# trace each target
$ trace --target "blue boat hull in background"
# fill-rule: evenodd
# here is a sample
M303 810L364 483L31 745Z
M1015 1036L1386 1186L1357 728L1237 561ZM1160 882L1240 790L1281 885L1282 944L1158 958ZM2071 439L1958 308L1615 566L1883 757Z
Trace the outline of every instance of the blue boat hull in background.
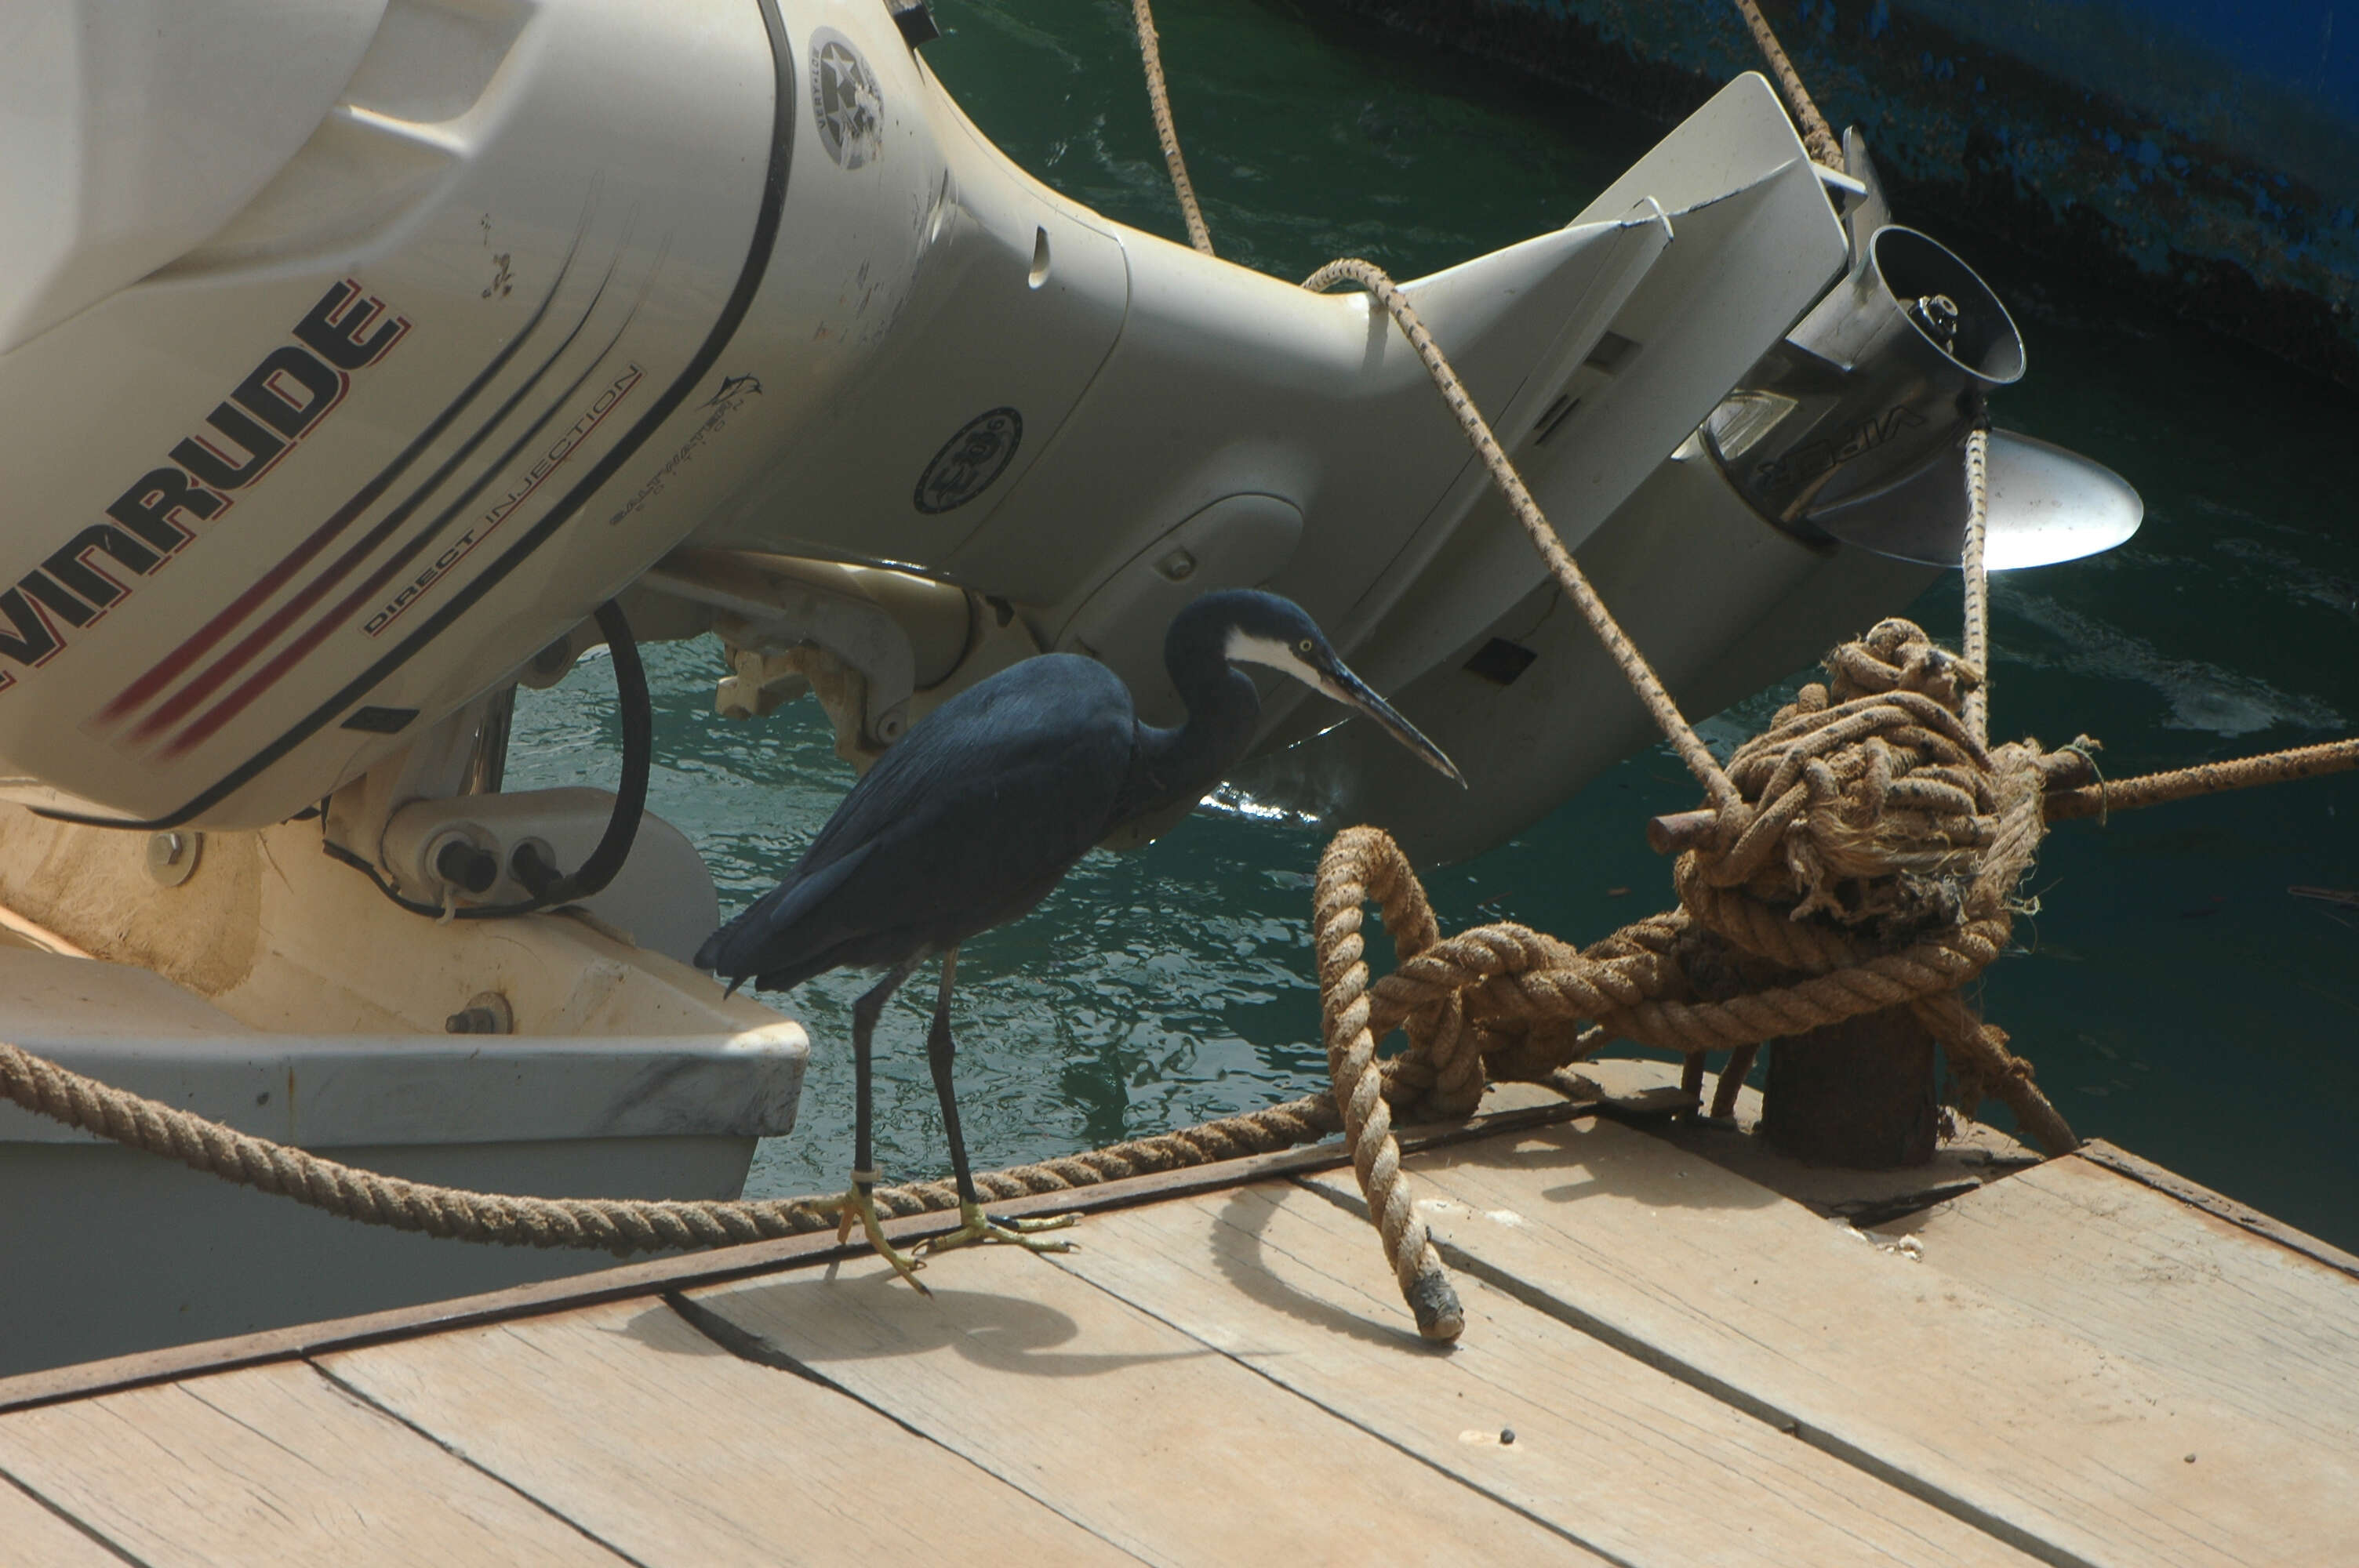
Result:
M1775 0L1765 8L1830 124L1862 126L1904 221L1972 246L1977 234L2002 239L2130 297L2223 331L2344 384L2359 385L2359 12L2336 0ZM1348 8L1572 83L1614 103L1670 119L1734 73L1761 67L1754 44L1727 0L1341 0Z

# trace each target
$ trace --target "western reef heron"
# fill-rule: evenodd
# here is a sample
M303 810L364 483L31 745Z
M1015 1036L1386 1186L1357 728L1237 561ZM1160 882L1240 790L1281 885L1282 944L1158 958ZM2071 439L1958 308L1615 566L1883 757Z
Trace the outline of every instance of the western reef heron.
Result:
M949 1007L960 944L1034 909L1092 846L1130 821L1202 797L1245 752L1262 705L1241 664L1272 666L1373 719L1436 769L1463 783L1451 761L1345 666L1307 611L1270 592L1237 589L1209 593L1181 610L1167 632L1164 661L1188 717L1174 730L1141 723L1122 678L1094 659L1056 653L1022 661L951 698L914 726L860 778L784 881L707 939L695 962L731 982L779 991L838 967L882 968L884 978L853 1007L856 1130L853 1186L842 1201L842 1235L858 1220L875 1249L914 1285L919 1260L894 1249L884 1236L873 1199L871 1036L886 1001L928 956L940 955L940 976L928 1051L961 1199L962 1226L921 1250L989 1240L1050 1251L1069 1245L1027 1234L1071 1223L1071 1217L1000 1224L984 1214L972 1177L954 1096Z

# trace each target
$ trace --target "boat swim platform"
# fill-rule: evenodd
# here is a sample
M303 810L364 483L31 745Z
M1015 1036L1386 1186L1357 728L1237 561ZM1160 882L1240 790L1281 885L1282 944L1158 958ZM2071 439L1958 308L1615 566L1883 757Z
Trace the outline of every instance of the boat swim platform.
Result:
M1608 1062L1547 1088L1502 1086L1468 1123L1413 1130L1406 1165L1466 1306L1463 1339L1446 1349L1419 1340L1338 1149L1324 1145L995 1206L1000 1214L1086 1207L1078 1252L1048 1259L1002 1246L943 1253L925 1271L929 1299L832 1234L662 1259L484 1296L29 1374L0 1382L0 1563L26 1564L984 1563L1770 1564L2330 1564L2359 1562L2359 1261L2103 1143L2044 1163L1979 1127L1913 1173L1810 1171L1728 1127L1666 1118L1675 1068ZM931 1215L891 1227L903 1241L946 1225Z

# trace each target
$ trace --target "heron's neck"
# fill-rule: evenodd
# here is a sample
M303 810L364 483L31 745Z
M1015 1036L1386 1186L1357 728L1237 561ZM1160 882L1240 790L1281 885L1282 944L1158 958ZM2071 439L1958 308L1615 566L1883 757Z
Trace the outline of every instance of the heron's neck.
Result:
M1261 702L1252 681L1217 654L1206 660L1169 660L1171 674L1189 714L1184 724L1166 730L1141 724L1132 777L1135 796L1119 815L1124 820L1180 803L1200 801L1243 756L1256 730Z

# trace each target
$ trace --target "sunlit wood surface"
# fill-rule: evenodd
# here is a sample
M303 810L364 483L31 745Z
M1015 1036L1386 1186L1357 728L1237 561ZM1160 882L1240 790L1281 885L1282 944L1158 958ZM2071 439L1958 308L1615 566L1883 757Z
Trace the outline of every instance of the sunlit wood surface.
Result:
M1733 1130L1651 1124L1661 1086L1627 1068L1603 1110L1528 1089L1495 1094L1488 1119L1408 1161L1468 1309L1463 1341L1443 1352L1418 1341L1344 1169L1301 1153L1131 1184L1077 1229L1082 1250L1052 1260L995 1248L937 1257L924 1298L832 1237L647 1264L485 1298L0 1381L0 1561L8 1564L1008 1563L1765 1564L2319 1564L2350 1560L2359 1507L2359 1263L2105 1149L2031 1167L1970 1148L1918 1180L1964 1194L1865 1232L1842 1221L1843 1177L1786 1169ZM1886 1173L1852 1185L1887 1210L1912 1178Z

